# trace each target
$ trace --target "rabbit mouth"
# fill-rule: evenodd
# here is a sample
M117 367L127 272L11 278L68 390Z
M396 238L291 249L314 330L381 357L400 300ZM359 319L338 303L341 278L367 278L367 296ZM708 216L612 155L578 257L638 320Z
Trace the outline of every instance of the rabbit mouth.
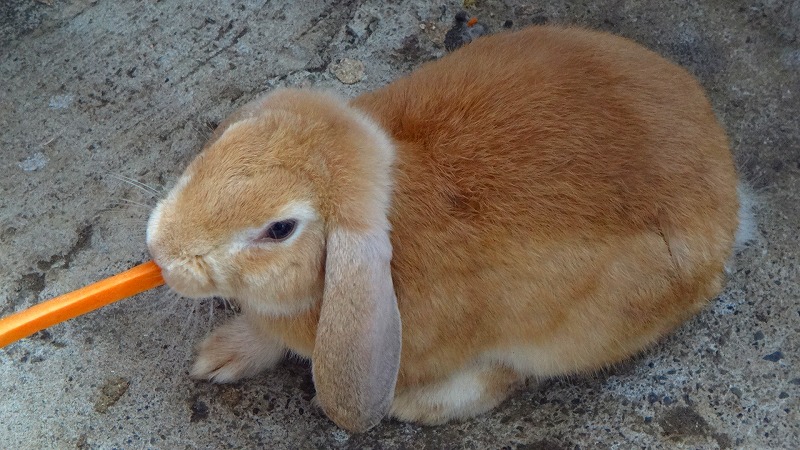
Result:
M167 285L168 286L182 296L192 298L205 298L218 295L214 281L209 275L207 268L201 257L197 256L185 262L174 262L170 264L164 265L159 264L162 270L162 275Z

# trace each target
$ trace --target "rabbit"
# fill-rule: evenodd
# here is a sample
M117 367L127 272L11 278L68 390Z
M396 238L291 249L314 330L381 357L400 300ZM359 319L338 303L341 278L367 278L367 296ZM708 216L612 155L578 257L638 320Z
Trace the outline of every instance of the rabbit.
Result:
M635 355L699 311L721 291L739 223L738 180L727 139L701 86L687 71L626 38L574 27L539 26L483 37L379 89L348 99L321 90L280 88L260 96L228 117L149 216L146 237L148 249L170 288L187 297L218 296L237 300L242 313L219 326L199 345L191 376L220 383L234 382L275 366L288 353L310 359L317 404L336 425L355 434L370 429L387 416L422 424L439 424L485 414L527 380L597 371Z

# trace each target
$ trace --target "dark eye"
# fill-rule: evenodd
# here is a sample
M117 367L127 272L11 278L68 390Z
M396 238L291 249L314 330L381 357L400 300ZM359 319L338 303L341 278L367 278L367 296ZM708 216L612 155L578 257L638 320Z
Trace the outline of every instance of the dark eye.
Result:
M284 240L292 234L296 227L296 220L285 220L271 223L263 234L261 238L265 240L280 241Z

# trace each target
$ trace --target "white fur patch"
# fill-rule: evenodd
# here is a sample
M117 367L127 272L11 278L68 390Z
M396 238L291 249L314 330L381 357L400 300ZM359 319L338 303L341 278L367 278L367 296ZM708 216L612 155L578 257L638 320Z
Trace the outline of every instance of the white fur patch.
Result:
M319 215L316 210L309 201L302 200L300 201L290 202L281 209L277 215L281 219L274 219L277 220L282 220L291 218L306 222L311 221L319 217Z
M146 232L146 244L150 246L157 235L163 212L163 201L158 203L152 211L149 217Z
M512 369L526 377L534 376L543 378L562 374L567 371L575 370L563 361L567 360L554 348L550 348L530 346L518 346L505 349L497 349L486 353L481 359L487 361L501 364Z
M741 181L737 186L737 192L739 200L739 209L738 214L739 224L735 236L735 249L739 250L747 244L755 239L757 235L757 223L754 211L756 204L756 197L751 188Z
M441 406L447 409L458 410L469 407L479 401L485 390L485 385L480 376L476 371L463 371L456 374L447 380L424 389L425 402L427 402L433 406Z
M378 147L374 150L378 150L383 158L389 161L393 161L395 156L395 150L391 140L383 129L374 121L366 115L352 107L348 107L348 111L352 112L354 118L376 142Z
M491 375L491 371L496 370L493 365L485 366L479 365L466 368L456 373L450 375L447 379L431 384L409 387L401 391L394 399L391 409L391 415L405 421L414 421L431 424L440 424L455 418L464 418L473 416L492 408L500 398L493 399L486 390L492 387L486 377Z
M148 222L146 233L146 244L151 245L159 233L160 225L162 218L165 213L167 203L168 204L174 204L178 196L190 182L193 177L193 173L187 170L178 180L175 186L170 191L166 198L162 199L151 212Z
M355 120L369 136L371 136L375 143L373 149L379 156L379 160L383 161L387 164L373 168L380 174L379 180L385 180L381 190L375 193L377 202L383 210L384 226L386 230L390 229L390 225L385 217L390 204L393 185L393 177L391 173L391 168L395 159L395 150L393 142L387 134L378 124L365 114L352 107L348 107L347 109Z

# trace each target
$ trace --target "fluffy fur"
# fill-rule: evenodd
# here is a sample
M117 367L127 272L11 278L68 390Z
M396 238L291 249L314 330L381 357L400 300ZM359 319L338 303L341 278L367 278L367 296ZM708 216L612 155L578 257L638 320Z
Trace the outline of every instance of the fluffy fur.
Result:
M193 375L218 381L231 381L270 367L284 348L311 359L322 409L338 424L353 431L367 430L388 412L402 420L437 423L478 414L494 407L528 376L544 377L595 370L639 352L700 309L722 289L724 264L731 254L738 222L737 178L725 137L698 82L684 70L631 41L606 34L570 28L538 27L482 38L388 86L345 102L325 93L279 90L242 108L222 124L205 150L189 167L177 187L155 210L148 230L148 244L170 287L193 296L219 295L239 299L249 325L223 326L202 345ZM255 238L270 222L291 218L290 204L308 205L291 242L265 244Z

